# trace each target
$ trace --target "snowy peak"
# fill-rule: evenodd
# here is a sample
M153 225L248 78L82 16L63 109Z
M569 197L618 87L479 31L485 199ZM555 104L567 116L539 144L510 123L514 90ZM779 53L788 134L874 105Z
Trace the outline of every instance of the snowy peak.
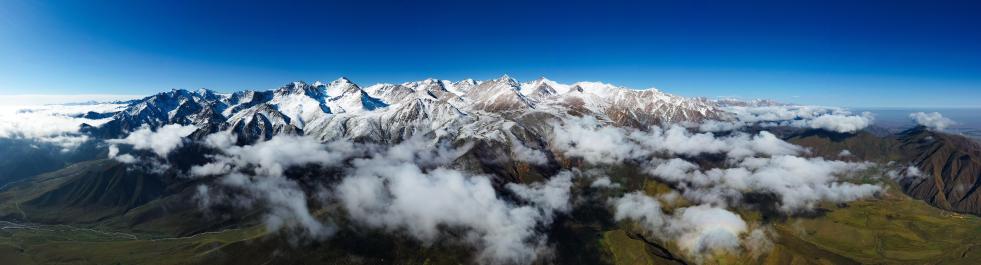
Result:
M654 89L634 90L600 82L582 82L566 85L542 77L528 83L520 83L506 74L493 80L479 81L469 79L453 82L433 78L400 84L376 84L363 89L349 79L343 77L328 83L318 81L311 85L301 81L290 82L274 90L256 91L241 91L226 95L219 95L207 90L192 92L185 90L173 90L135 101L100 128L100 135L119 136L143 126L154 128L169 124L197 125L205 133L226 130L252 134L245 139L265 139L277 133L296 133L312 135L325 139L340 137L402 137L411 131L405 126L421 126L425 128L440 128L448 124L468 124L475 120L491 122L523 116L530 111L546 113L551 116L586 115L606 119L615 124L643 127L669 122L692 121L715 117L721 112L718 106L727 103L671 95ZM471 131L492 130L490 126Z
M220 96L219 96L211 90L204 88L200 88L194 92L196 94L200 97L207 100L216 100L220 99Z
M327 101L330 110L336 113L355 113L374 110L388 106L385 102L377 98L373 97L345 77L342 77L330 83L326 91L330 97ZM376 90L381 88L372 88Z
M445 85L446 82L437 79L430 78L420 81L410 82L404 83L401 85L411 88L415 90L430 91L448 91Z
M294 95L305 95L312 98L320 98L324 96L323 88L315 86L311 86L303 81L295 81L284 85L277 89L275 93L277 96Z
M480 84L476 81L468 78L454 83L453 82L452 87L453 91L459 95L463 95L471 89L475 87Z
M517 94L520 89L520 84L513 79L506 75L492 81L484 82L469 90L465 96L475 101L480 101L492 97L505 94Z
M430 78L423 81L416 89L417 90L428 94L434 98L445 98L451 95L456 95L449 90L445 85L445 83L439 80Z
M573 85L579 87L579 91L587 93L591 93L598 96L605 98L613 95L617 92L621 90L625 90L625 88L621 88L614 85L600 82L596 82L582 81Z
M363 89L369 96L383 100L389 104L393 104L404 100L411 99L413 94L415 94L415 90L403 84L402 85L390 84L376 84Z
M353 82L349 79L343 76L331 82L331 85L348 84L353 84Z
M547 83L541 82L536 86L534 86L528 95L533 98L539 99L543 99L551 97L557 94L557 91L551 86Z
M372 97L365 92L359 89L349 89L340 95L331 99L327 103L331 110L337 113L357 113L365 111L370 111L388 106L385 102L379 99Z
M345 77L341 77L336 80L332 81L331 83L327 85L326 90L327 95L332 98L339 96L347 92L355 90L360 90L359 86L355 84Z
M543 94L550 96L552 95L565 93L569 91L570 86L558 83L543 76L531 82L521 84L521 90L522 94L529 96L536 94L540 96Z
M509 111L520 111L533 108L535 107L528 98L520 93L520 84L509 76L505 75L495 80L482 83L467 92L463 97L474 103L471 107L475 109L494 112Z
M325 92L322 87L311 86L301 81L297 81L286 85L277 90L272 99L268 101L268 105L270 105L282 115L288 117L288 119L281 119L290 124L298 128L303 128L307 123L323 116L331 111L329 107L325 104ZM262 113L269 113L268 110Z
M505 84L511 87L519 87L520 85L517 81L506 74L505 74L493 81L501 84Z
M722 98L714 100L708 100L720 106L725 107L758 107L777 106L788 105L781 102L767 99L759 99L745 100L734 98Z

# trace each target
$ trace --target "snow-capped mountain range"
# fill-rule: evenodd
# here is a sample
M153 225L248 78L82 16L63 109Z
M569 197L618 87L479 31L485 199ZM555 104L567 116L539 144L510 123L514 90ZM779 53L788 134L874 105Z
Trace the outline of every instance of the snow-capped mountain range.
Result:
M432 79L398 84L380 84L362 87L343 77L328 83L318 81L311 84L299 81L286 84L276 90L258 91L247 90L226 94L218 94L206 89L191 91L178 89L153 95L133 102L124 110L114 115L110 121L98 127L86 126L85 132L108 138L119 137L144 126L154 128L169 124L194 125L198 129L192 136L201 137L219 131L232 131L245 143L282 134L314 136L324 141L342 138L382 142L396 142L419 132L435 133L440 137L460 138L477 137L508 141L510 135L545 133L545 124L571 116L589 116L619 126L643 127L660 124L718 118L723 112L717 102L699 98L686 98L665 93L653 88L638 90L597 82L582 82L563 84L544 78L522 83L506 75L493 80L479 81L469 79L458 81Z

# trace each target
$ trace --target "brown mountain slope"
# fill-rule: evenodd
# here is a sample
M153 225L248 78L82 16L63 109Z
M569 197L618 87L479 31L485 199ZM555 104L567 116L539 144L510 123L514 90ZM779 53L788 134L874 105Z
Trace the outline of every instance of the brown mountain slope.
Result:
M854 161L870 161L884 163L891 161L901 160L902 156L897 151L898 142L895 137L880 137L866 131L861 131L854 133L838 133L821 130L804 130L804 131L792 133L783 138L789 142L806 147L810 150L811 154L824 157L830 159L834 159ZM843 153L846 149L849 152Z
M901 133L899 139L901 143L900 148L907 161L918 168L922 173L920 177L909 177L902 179L900 183L905 191L913 197L924 200L940 208L961 212L981 215L981 193L977 192L981 184L981 145L970 139L962 136L930 131L922 127L918 127Z

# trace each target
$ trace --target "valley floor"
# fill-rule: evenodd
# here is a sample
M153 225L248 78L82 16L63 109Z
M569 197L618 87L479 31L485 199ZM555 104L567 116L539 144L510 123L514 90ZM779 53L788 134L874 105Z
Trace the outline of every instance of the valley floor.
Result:
M700 262L708 264L974 264L981 259L981 218L940 210L902 194L893 185L882 198L854 202L844 205L822 205L820 214L814 216L781 218L770 221L773 244L769 251L755 257L748 255L739 256L721 253ZM260 226L197 234L185 237L167 238L130 234L125 231L108 231L68 225L37 225L0 222L0 259L6 264L277 264L299 261L309 263L344 261L351 264L380 262L406 264L431 264L468 262L454 254L452 247L435 246L427 248L404 242L394 242L398 248L423 250L410 254L401 253L393 256L396 260L386 260L368 253L336 249L334 240L318 244L287 244L278 234L268 233ZM691 263L665 254L665 248L649 243L641 231L626 223L601 231L598 235L590 236L594 242L572 242L582 248L596 248L602 261L612 264L672 264ZM748 219L761 217L758 213L748 211L739 213ZM242 260L242 257L267 257L267 260ZM312 255L290 256L299 252L316 253ZM559 251L556 255L581 255ZM648 193L655 193L656 188L647 188Z

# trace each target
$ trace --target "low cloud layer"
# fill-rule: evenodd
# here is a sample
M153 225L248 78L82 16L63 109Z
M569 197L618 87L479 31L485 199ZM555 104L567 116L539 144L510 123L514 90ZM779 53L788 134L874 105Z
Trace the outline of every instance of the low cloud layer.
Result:
M725 206L739 203L743 194L758 192L773 194L780 198L780 209L788 213L808 210L821 201L845 202L872 196L882 190L881 186L870 184L853 184L839 179L866 169L870 164L801 157L807 153L806 149L786 142L765 131L755 135L736 133L725 136L716 136L711 133L691 133L679 126L672 126L667 129L653 128L646 132L599 125L595 119L569 119L565 124L556 125L555 146L566 155L583 158L588 162L596 164L614 164L629 160L640 162L647 173L663 181L677 185L688 199L698 202ZM705 169L676 155L690 156L721 154L726 156L726 167ZM668 159L661 159L657 157L676 157Z
M31 139L43 142L55 144L66 149L73 148L88 140L87 136L78 133L80 126L84 123L95 126L108 122L109 118L97 119L84 118L83 115L89 112L106 113L120 110L124 105L118 104L82 104L80 105L52 105L30 106L0 106L0 138L14 138Z
M572 173L562 173L545 183L527 185L511 184L507 187L529 204L516 204L499 197L488 176L475 175L449 168L445 164L421 163L421 158L443 157L445 162L453 161L463 151L445 146L434 148L430 145L420 145L418 140L411 140L368 158L354 160L349 174L336 188L336 195L352 218L370 226L395 231L405 231L420 241L431 244L445 235L442 228L459 229L465 233L461 239L478 249L480 261L492 263L529 263L537 258L545 248L546 238L536 228L550 224L554 212L566 212L570 210L569 201ZM428 169L419 165L426 165L434 168ZM410 151L416 155L407 156Z
M765 193L777 195L779 201L779 209L789 214L810 210L818 203L823 201L838 202L846 202L870 197L883 190L882 186L870 184L856 184L838 181L839 177L856 173L866 168L867 164L825 160L821 158L807 158L785 155L760 158L748 158L729 168L715 168L702 171L696 165L679 158L670 159L662 163L655 163L647 170L650 174L670 183L679 184L683 195L690 200L717 205L737 205L742 199L742 195L748 193Z
M564 123L555 125L553 146L565 156L581 158L591 164L637 163L652 177L676 187L691 206L676 209L670 215L663 211L657 199L638 193L632 193L612 200L617 220L631 219L639 222L657 237L675 242L694 259L700 259L704 253L742 249L756 253L769 245L764 232L751 230L743 218L727 209L745 207L744 196L751 193L775 195L777 209L786 214L810 211L820 202L846 202L872 197L884 190L879 184L856 184L846 180L861 173L871 164L830 160L817 157L808 157L809 150L780 139L766 130L754 135L735 131L720 137L712 133L694 133L680 126L656 127L644 131L604 126L601 122L591 118L578 119L567 119ZM724 158L723 167L706 168L686 159L720 155ZM809 124L831 128L844 128L852 125L835 124L834 118L812 119ZM674 201L677 195L670 193L662 199Z
M161 157L165 157L172 151L184 144L184 137L194 132L197 128L192 125L169 124L161 127L155 130L145 127L139 129L132 132L123 139L115 139L106 141L112 144L125 144L130 145L137 150L149 150Z
M20 95L0 95L0 108L9 107L18 108L49 105L59 105L68 106L81 104L65 104L73 102L81 103L86 102L118 102L142 98L146 95L120 95L98 94L85 94L63 95L39 94L22 94Z
M211 193L213 188L203 186L199 188L199 197L205 206L220 202L222 198L233 197L237 198L235 205L244 208L252 208L259 204L264 205L268 212L264 218L267 228L274 231L284 228L298 229L305 232L301 234L316 239L330 237L337 229L331 223L317 220L308 205L308 199L318 196L303 190L299 183L285 176L285 172L289 167L313 164L327 167L340 165L344 160L355 154L352 142L337 142L325 144L308 137L292 136L278 136L268 141L262 141L253 145L239 146L233 145L235 137L226 131L210 135L204 140L205 144L221 152L212 157L213 161L202 165L193 166L188 173L193 177L219 176L219 184L234 190L231 194L221 194Z
M261 175L281 176L288 167L310 164L317 164L327 166L339 165L345 159L358 153L353 143L345 141L332 142L324 144L310 137L294 136L279 136L267 141L260 141L253 145L239 146L233 145L235 136L228 132L219 132L205 137L205 143L209 146L219 150L223 153L213 157L213 162L192 167L189 172L195 176L219 175L240 169L249 169Z
M308 203L312 200L320 203L337 202L357 225L394 232L402 232L428 245L449 237L467 243L478 251L480 262L529 264L547 250L547 238L540 230L551 223L555 214L571 211L570 191L574 174L565 171L545 182L527 185L510 183L506 188L518 197L518 202L504 199L491 183L491 176L477 175L450 168L450 163L468 150L468 144L457 148L418 137L387 147L343 141L321 143L311 138L295 136L277 136L270 140L246 146L232 146L232 134L221 132L207 137L204 142L222 153L212 157L212 162L192 167L188 173L193 177L219 176L220 188L235 190L228 194L215 192L216 187L200 186L199 199L205 207L235 198L237 206L248 208L266 205L266 225L271 229L293 229L318 238L328 237L337 229L336 225L313 214ZM322 187L312 193L304 191L297 182L285 176L285 170L292 166L316 165L341 171L342 179L332 187Z
M659 201L640 192L627 193L622 197L611 200L615 208L615 220L620 221L629 219L637 222L659 239L673 241L690 256L697 257L702 253L718 251L736 251L742 244L743 239L748 229L748 225L739 215L722 208L705 205L701 205L676 209L672 215L665 214Z
M839 108L812 106L778 105L771 106L733 106L722 108L731 115L724 120L708 120L698 125L699 131L716 132L736 130L743 127L757 125L765 127L780 126L785 126L814 129L819 129L841 133L854 133L871 125L875 119L871 112L866 112L856 115L846 110Z
M705 154L725 154L732 158L742 158L759 154L767 155L798 154L805 149L781 140L771 133L764 131L754 135L738 132L723 136L717 136L710 132L702 133L694 133L678 125L672 125L665 128L653 127L646 131L633 130L605 125L592 117L567 119L565 123L556 124L551 138L553 147L561 151L564 155L582 158L592 163L612 164L631 159L645 159L656 155L671 156L680 155L695 156Z
M910 118L919 125L927 127L931 129L942 131L951 126L956 124L956 122L948 118L944 117L941 113L937 112L928 113L922 112L914 112L909 115Z

